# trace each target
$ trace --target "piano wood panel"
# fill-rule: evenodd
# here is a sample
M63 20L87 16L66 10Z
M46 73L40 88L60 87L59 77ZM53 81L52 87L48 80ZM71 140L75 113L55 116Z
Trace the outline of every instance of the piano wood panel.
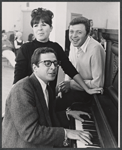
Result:
M98 102L101 107L103 112L103 116L105 116L107 125L111 135L111 140L112 140L110 144L111 147L117 147L118 139L118 102L118 65L118 30L107 30L103 29L105 30L101 30L102 35L104 39L105 39L107 43L106 48L106 56L105 73L105 79L104 90L104 94L102 95L94 95L94 97L97 104Z
M102 97L95 95L94 94L94 99L95 101L92 107L93 113L96 120L97 128L98 133L101 138L102 147L105 148L116 148L117 146L117 142L115 138L116 137L117 139L117 135L114 135L111 127L108 121L109 117L112 117L111 124L115 126L119 126L117 124L117 111L115 109L114 104L113 106L109 98L104 95ZM100 99L101 101L105 104L100 103ZM107 114L106 116L106 112L107 110ZM104 101L104 102L102 101L103 99ZM115 131L118 132L118 131L119 130ZM106 110L105 108L106 106Z

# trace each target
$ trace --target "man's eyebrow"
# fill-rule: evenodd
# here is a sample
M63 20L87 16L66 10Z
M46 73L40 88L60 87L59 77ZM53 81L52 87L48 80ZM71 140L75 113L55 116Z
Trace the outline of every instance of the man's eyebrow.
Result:
M76 30L70 29L70 31L77 31L75 32L80 31L82 32L82 30Z
M57 59L53 60L46 59L44 60L39 60L42 61L59 61Z

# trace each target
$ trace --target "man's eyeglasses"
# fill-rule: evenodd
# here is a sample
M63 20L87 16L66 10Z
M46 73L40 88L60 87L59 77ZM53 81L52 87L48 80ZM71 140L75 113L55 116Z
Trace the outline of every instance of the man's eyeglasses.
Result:
M55 67L58 67L59 63L59 61L55 60L56 61L44 60L46 61L41 61L38 63L45 63L43 64L47 67L50 67L52 64L53 63Z

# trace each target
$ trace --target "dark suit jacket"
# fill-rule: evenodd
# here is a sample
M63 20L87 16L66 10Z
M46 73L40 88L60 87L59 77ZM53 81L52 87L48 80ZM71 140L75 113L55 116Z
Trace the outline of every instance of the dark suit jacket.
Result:
M53 110L53 98L50 98L50 114L47 107L44 97L41 85L33 73L30 77L26 77L15 84L7 98L6 103L5 115L2 124L2 148L33 148L50 147L54 147L52 146L58 147L63 146L63 144L65 133L63 128L58 126L60 126L60 125L55 114ZM49 96L52 97L52 95Z

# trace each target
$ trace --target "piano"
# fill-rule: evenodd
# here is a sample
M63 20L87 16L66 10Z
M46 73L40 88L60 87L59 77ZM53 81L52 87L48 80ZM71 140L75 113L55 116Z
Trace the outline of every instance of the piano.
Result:
M93 144L91 145L84 145L80 142L73 140L71 142L71 147L76 148L118 148L119 146L119 136L118 131L120 118L119 117L119 111L118 113L119 108L118 91L118 74L119 70L118 65L118 30L100 29L102 30L99 30L106 41L106 54L105 75L104 92L101 96L101 94L94 94L93 96L93 100L91 106L84 106L80 103L76 103L72 104L72 109L77 110L85 111L89 113L91 117L91 118L86 117L88 116L81 116L86 121L82 122L78 121L71 118L70 124L70 128L72 129L83 130L89 131L92 135L92 136L91 140Z

